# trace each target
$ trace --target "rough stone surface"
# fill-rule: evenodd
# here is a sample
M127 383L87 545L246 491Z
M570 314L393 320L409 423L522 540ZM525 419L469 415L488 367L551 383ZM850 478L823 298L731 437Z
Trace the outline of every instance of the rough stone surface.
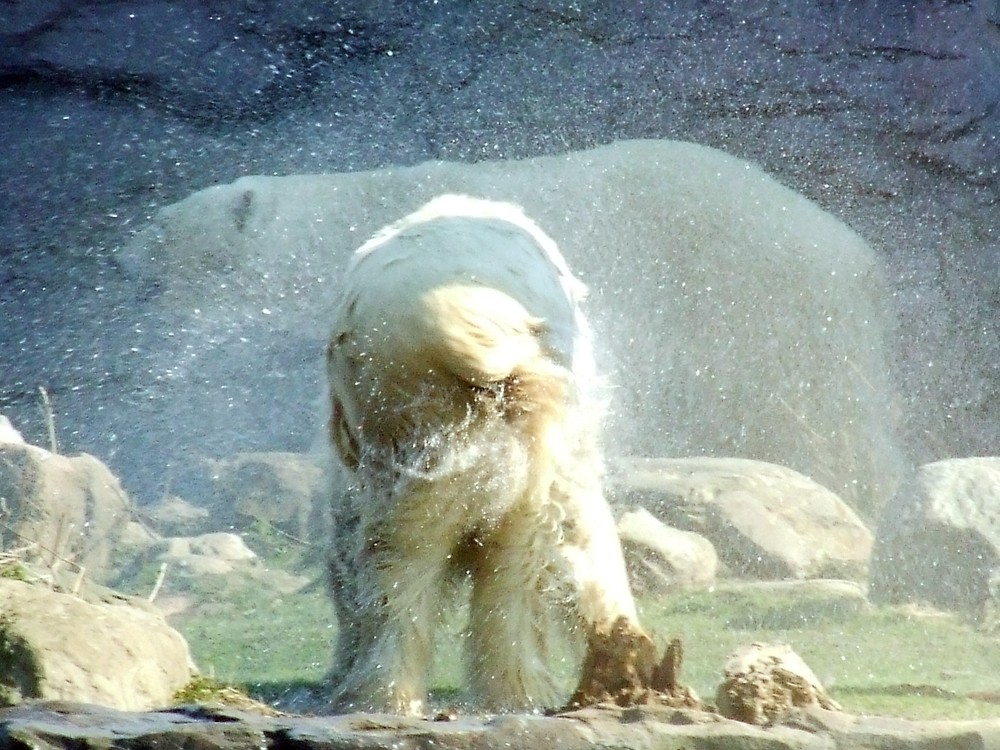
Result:
M26 443L0 442L0 550L18 549L26 560L38 560L55 567L68 564L78 570L82 566L89 577L102 582L113 574L113 566L130 549L147 543L150 537L132 522L132 504L116 478L102 462L89 455L63 456Z
M437 722L375 714L322 717L263 716L235 710L184 708L169 712L127 713L70 703L43 703L0 711L0 749L43 748L54 750L117 747L151 750L169 745L224 750L252 747L270 750L292 746L308 750L323 750L334 747L349 750L404 750L431 747L455 750L558 747L562 750L592 750L596 748L653 748L673 750L696 747L702 750L922 750L929 748L969 749L992 748L1000 744L1000 720L966 721L917 721L855 716L815 708L793 710L768 727L753 726L698 711L651 706L626 708L594 707L555 717L512 715L491 717L469 716Z
M90 601L41 585L0 578L0 705L14 705L34 699L76 701L136 711L165 707L172 703L174 694L190 680L194 669L185 639L151 608L108 591L98 599L91 591Z
M1000 165L1000 14L994 0L830 3L819 0L629 4L535 2L528 4L255 0L251 2L7 0L0 17L0 117L6 126L0 148L0 282L0 362L0 405L33 443L46 433L36 405L37 385L45 383L57 407L60 431L77 449L107 458L133 494L147 501L171 491L172 471L191 455L224 455L247 450L305 450L315 435L297 395L315 388L319 378L303 354L316 344L299 336L249 336L245 325L205 333L169 317L149 318L151 289L123 274L112 253L156 209L203 187L248 174L336 173L446 159L468 162L556 154L630 138L674 138L714 146L754 162L857 229L884 260L889 291L884 300L898 322L891 341L903 434L917 462L992 452L998 443L1000 337L997 331L1000 241L996 226ZM255 365L242 375L264 399L250 398L241 383L207 377L236 353L248 360L252 351ZM625 294L640 317L657 301L654 287ZM189 398L198 403L187 420L164 410L164 404ZM601 252L641 266L626 242ZM203 406L210 393L227 421ZM639 346L643 359L667 357ZM761 409L785 407L764 399Z
M783 467L744 459L691 458L687 459L623 459L617 462L610 480L616 492L631 504L640 504L665 523L703 535L711 541L728 571L739 576L764 579L838 577L865 580L872 546L872 534L856 513L833 493L803 475Z
M937 607L978 617L997 617L1000 605L1000 457L977 457L939 461L922 466L910 480L900 488L886 509L879 525L872 565L871 595L874 600L893 602L913 601L929 603Z
M315 24L325 14L322 2L293 3L287 8L279 3L239 3L149 0L107 3L15 2L0 21L0 75L28 80L77 85L96 93L114 94L167 111L177 117L207 123L245 118L262 120L292 99L302 99L317 82L317 68L354 57L377 55L388 43L374 40L364 21L338 18Z
M698 534L669 527L642 507L622 514L617 525L633 590L638 593L663 594L672 591L705 588L714 582L718 566L718 556L712 544L704 537Z

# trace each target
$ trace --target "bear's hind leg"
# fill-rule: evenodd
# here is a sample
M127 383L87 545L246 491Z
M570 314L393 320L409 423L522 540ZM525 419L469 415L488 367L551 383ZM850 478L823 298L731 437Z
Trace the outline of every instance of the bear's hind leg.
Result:
M419 717L426 712L427 687L432 661L433 634L439 621L444 567L439 561L409 558L404 564L384 566L375 573L380 600L376 611L354 617L355 621L367 625L349 639L350 646L358 650L352 660L350 672L345 677L341 686L341 705L348 703L357 710L385 711Z
M484 544L474 569L467 648L467 668L473 693L483 706L492 710L519 710L554 706L558 698L558 691L550 669L553 645L566 635L558 625L558 612L553 611L553 592L546 591L546 579L545 541L533 514L512 514Z

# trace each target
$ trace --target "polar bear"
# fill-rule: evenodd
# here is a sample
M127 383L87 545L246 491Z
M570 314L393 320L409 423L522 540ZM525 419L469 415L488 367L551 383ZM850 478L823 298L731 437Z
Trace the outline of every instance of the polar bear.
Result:
M647 678L656 651L639 624L612 515L602 491L602 462L598 444L603 398L591 351L590 330L580 308L586 287L573 276L554 241L515 205L446 194L377 233L353 254L327 352L331 444L350 477L348 491L334 499L329 580L340 628L333 675L336 709L383 710L415 715L425 713L434 632L441 613L457 595L455 580L472 579L467 646L469 690L480 707L492 710L522 710L554 705L560 698L549 667L555 639L626 637L625 661L610 669L589 651L575 699L585 702L589 684L610 690L612 683Z

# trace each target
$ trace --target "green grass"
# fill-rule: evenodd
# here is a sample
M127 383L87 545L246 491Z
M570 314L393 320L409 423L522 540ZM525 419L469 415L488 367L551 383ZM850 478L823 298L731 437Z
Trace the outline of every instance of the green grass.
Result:
M248 686L258 683L279 682L319 681L329 667L336 631L333 609L325 592L318 586L290 594L272 594L258 581L240 581L230 590L191 591L192 595L208 596L192 613L179 615L171 621L187 638L195 661L201 671L221 681Z
M282 550L275 558L282 564L280 569L271 562L231 575L189 575L175 568L169 570L156 602L170 609L179 601L189 605L179 613L169 616L169 622L185 636L199 671L212 680L248 688L269 683L282 684L315 683L321 680L329 666L336 635L336 624L332 605L316 570L302 567L301 558ZM122 592L143 597L151 590L159 569L158 563L149 562L130 570L114 586ZM283 571L314 577L318 580L293 593L287 593L289 576Z
M678 634L684 642L684 680L707 699L711 699L719 682L726 656L738 646L756 641L787 643L806 661L835 699L851 712L921 718L973 718L1000 717L1000 705L965 698L968 693L1000 690L1000 640L949 616L920 617L890 608L855 608L817 597L799 597L750 591L744 594L729 592L695 593L642 602L642 621L662 640Z
M684 647L683 681L712 702L727 657L736 647L756 641L788 643L810 666L837 701L850 712L919 718L955 719L1000 717L1000 704L967 698L968 693L1000 691L1000 638L978 630L952 616L920 616L897 609L860 606L857 601L816 593L796 594L726 588L721 590L640 599L641 619L662 646L673 636L681 636ZM292 594L278 594L268 589L265 580L204 577L173 582L164 588L196 599L198 605L170 621L187 637L200 670L218 680L242 686L261 700L276 701L293 691L316 691L330 662L336 630L332 609L322 585L317 584ZM448 617L440 640L433 683L435 695L445 701L457 695L462 681L460 639L463 617L460 611ZM571 662L556 667L570 690L576 664Z

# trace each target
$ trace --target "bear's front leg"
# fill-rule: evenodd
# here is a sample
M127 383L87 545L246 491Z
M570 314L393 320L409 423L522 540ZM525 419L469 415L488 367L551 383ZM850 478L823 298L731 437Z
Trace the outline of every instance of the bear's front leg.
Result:
M568 707L576 707L610 701L623 705L644 702L652 686L658 665L655 645L640 625L612 512L599 487L599 481L595 476L590 483L580 482L569 492L562 493L560 504L565 513L562 525L565 536L559 552L565 574L575 590L575 605L582 624L587 630L587 649L579 682Z

